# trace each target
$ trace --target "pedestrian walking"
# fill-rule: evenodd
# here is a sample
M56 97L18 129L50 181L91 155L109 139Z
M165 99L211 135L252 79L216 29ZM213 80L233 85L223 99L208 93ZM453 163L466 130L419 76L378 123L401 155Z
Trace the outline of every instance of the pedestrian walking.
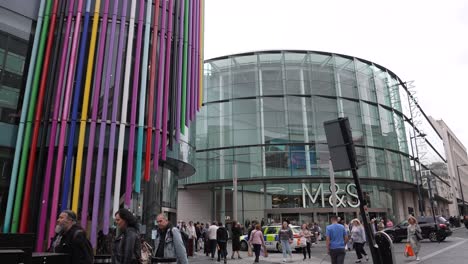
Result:
M249 245L252 247L255 254L255 258L254 263L258 263L261 250L262 247L265 247L265 245L263 233L262 233L260 224L257 224L251 234L249 240Z
M348 240L347 232L344 226L338 223L337 216L332 216L330 219L331 224L326 227L326 244L329 256L330 254L332 264L343 264L346 253L345 249L345 245Z
M71 262L73 264L87 264L93 263L93 252L92 247L89 241L86 237L86 233L81 226L77 224L77 216L72 210L64 210L59 215L55 229L56 235L53 239L49 252L62 253L70 254Z
M293 234L288 221L283 221L282 226L279 231L279 239L282 247L283 261L284 262L286 262L286 258L288 254L292 262L292 253L290 244L293 242Z
M217 245L217 232L218 226L217 226L215 221L214 220L211 226L210 226L208 230L209 244L211 256L211 259L214 259L215 254Z
M169 222L167 216L164 214L159 214L156 219L158 227L156 234L154 251L155 249L155 257L162 258L177 258L177 264L188 264L187 256L186 252L180 231L177 227L173 227Z
M203 249L204 247L204 253L207 255L205 256L209 256L210 252L209 239L209 231L208 233L209 227L209 223L206 223L202 230L202 236L204 244Z
M306 260L306 253L308 253L309 260L311 257L311 239L313 236L312 232L309 229L307 225L308 224L303 224L301 230L299 234L301 238L301 240L304 239L306 240L306 246L304 247L302 247L303 256L304 256L303 260Z
M112 264L127 264L140 263L141 259L141 245L139 237L137 222L136 217L128 210L124 208L120 208L115 214L115 222L117 227L119 231L119 235L117 237L114 241L113 247Z
M201 234L203 223L200 224L198 221L195 225L196 236L195 245L195 249L197 253L203 246L202 243Z
M357 255L358 260L354 263L361 263L361 259L362 259L364 254L367 262L369 258L367 254L364 249L364 246L366 241L366 237L364 228L361 223L358 219L354 219L351 223L352 223L351 238L351 240Z
M235 221L234 221L231 229L232 235L232 254L231 259L235 259L234 256L237 251L237 253L238 259L242 259L239 252L241 247L240 236L242 235L242 231L240 225L240 224Z
M216 239L218 247L218 256L217 261L219 262L221 257L222 259L223 257L224 263L227 263L227 248L228 232L221 222L218 223L218 228L216 231Z
M420 259L418 254L419 254L420 249L421 245L419 240L422 239L421 230L420 226L419 226L415 217L411 216L408 218L407 237L407 241L411 246L413 250L417 261L421 260Z
M187 244L188 256L193 256L194 249L195 245L196 237L197 237L195 227L193 221L189 221L189 223L186 229L186 230L188 234L188 242Z

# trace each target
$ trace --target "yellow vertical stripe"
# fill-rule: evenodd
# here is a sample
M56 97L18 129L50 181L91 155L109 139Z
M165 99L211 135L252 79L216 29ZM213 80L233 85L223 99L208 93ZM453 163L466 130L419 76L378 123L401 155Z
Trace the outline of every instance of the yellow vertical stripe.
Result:
M80 121L80 130L78 143L77 156L74 179L74 184L72 204L72 210L76 212L78 211L78 207L80 188L82 169L83 159L83 155L84 143L86 131L86 122L88 113L89 99L90 89L91 85L94 62L94 57L95 53L97 36L99 20L99 15L101 0L96 0L94 12L90 46L86 72L86 78L84 91L83 98L82 111Z

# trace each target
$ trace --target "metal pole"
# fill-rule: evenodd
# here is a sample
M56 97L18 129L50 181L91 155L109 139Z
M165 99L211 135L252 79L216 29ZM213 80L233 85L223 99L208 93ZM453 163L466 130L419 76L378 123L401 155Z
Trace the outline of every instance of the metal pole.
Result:
M433 203L434 199L433 196L431 183L432 179L432 177L428 177L425 179L427 179L429 191L430 199L430 204L433 217L434 223L436 230L438 230L438 227L436 219L434 207Z
M413 157L415 153L414 151L413 144L411 141L412 138L416 139L415 140L416 150L416 157L414 157L414 163L415 174L417 187L418 197L418 204L419 210L421 215L424 216L424 212L423 207L424 205L420 187L420 178L418 178L418 171L416 165L416 160L419 164L419 157L417 149L416 134L416 129L415 131L413 112L411 109L411 100L409 94L408 96L408 101L411 119L412 123L413 133L414 137L411 137L411 134L410 136L410 140L411 148L413 155ZM419 167L419 175L420 173L420 165Z
M233 170L233 220L238 221L238 214L237 216L238 208L237 197L238 193L237 189L237 163L234 159Z
M338 216L337 212L336 195L335 180L333 167L331 159L330 158L329 162L330 184L330 188L332 197L333 209L333 213Z
M457 172L459 183L461 195L462 201L462 206L461 215L464 216L465 214L465 203L463 191L462 186L459 170L459 167L462 166L466 166L466 164L462 165L458 165L456 166L457 168Z
M372 255L373 263L377 264L378 263L383 263L378 252L378 246L375 242L374 235L371 226L370 227L369 215L366 209L366 202L364 199L357 170L356 168L353 168L352 171L353 176L359 201L360 212L362 220L364 226L367 239L369 242L369 247Z

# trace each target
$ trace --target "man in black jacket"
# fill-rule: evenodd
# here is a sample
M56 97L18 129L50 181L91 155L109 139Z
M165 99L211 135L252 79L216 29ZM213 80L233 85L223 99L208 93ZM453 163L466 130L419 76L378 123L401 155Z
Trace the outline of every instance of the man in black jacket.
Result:
M220 257L224 259L224 263L227 263L227 247L228 233L225 227L223 226L222 222L219 222L218 224L218 228L216 232L216 238L218 246L218 257L217 261L219 262L220 261Z
M94 262L94 258L91 244L86 237L86 234L82 227L77 224L77 218L75 213L70 210L65 210L60 213L55 230L57 233L53 240L50 251L57 253L65 253L70 255L71 261L72 264L88 264Z

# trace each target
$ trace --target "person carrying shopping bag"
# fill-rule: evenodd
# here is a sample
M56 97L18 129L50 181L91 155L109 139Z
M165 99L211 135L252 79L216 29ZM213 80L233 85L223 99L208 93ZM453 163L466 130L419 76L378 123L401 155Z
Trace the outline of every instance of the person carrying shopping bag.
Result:
M312 232L309 230L307 224L303 224L301 228L301 230L299 234L301 238L301 245L303 238L306 242L306 246L301 248L303 249L302 250L304 258L303 260L306 260L306 254L307 252L310 260L311 256L311 239L313 236Z
M292 256L291 245L290 245L293 241L293 234L288 222L289 221L283 221L282 226L279 231L279 239L281 243L282 249L283 258L283 262L286 262L286 256L289 255L290 257L291 262L292 260Z
M259 261L260 252L262 247L265 247L265 244L263 235L260 224L257 224L251 234L249 240L249 245L252 246L253 246L253 250L255 254L255 259L254 263L258 263Z
M410 243L417 261L421 260L420 259L418 255L420 250L421 245L420 244L420 240L422 239L421 230L420 226L419 226L415 217L411 216L408 218L407 237L407 242Z

